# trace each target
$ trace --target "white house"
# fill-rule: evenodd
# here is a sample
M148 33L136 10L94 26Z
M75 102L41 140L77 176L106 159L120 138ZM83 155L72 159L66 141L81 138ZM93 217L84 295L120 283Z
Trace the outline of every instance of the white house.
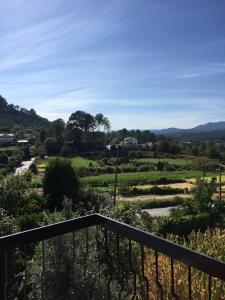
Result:
M132 137L127 137L125 138L124 139L124 140L120 142L120 145L123 146L134 146L138 144L138 140L136 138Z
M25 144L29 143L29 141L25 139L21 140L23 139L19 140L17 140L17 143L20 144Z
M153 142L149 142L145 143L139 145L143 148L147 148L152 149L153 145Z
M14 134L11 134L3 133L1 134L0 135L0 143L12 143L14 140Z

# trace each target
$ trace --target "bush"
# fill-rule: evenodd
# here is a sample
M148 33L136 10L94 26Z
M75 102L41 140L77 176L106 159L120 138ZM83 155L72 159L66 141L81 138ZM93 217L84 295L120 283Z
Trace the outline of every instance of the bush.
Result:
M86 211L99 212L100 208L106 204L107 200L105 195L101 193L101 194L96 192L94 189L87 187L86 187L81 190L79 199L79 203L77 203L75 207L78 208L82 209L81 210L85 209Z
M3 152L0 152L0 167L2 165L6 165L7 164L9 159L8 158L7 154Z
M214 216L209 213L200 213L202 214L182 216L176 218L172 217L166 218L160 223L157 233L164 236L169 233L172 233L176 235L182 236L186 236L192 232L194 230L199 231L197 230L204 231L208 229L206 228L211 228L217 225L217 221L219 221L218 219L214 218Z
M29 168L29 169L33 174L37 175L38 173L38 169L36 164L34 163L32 163Z
M137 169L137 172L142 172L150 170L149 169L149 165L147 164L142 164L144 165L140 165Z
M26 175L10 175L3 178L0 182L0 207L4 209L9 215L16 216L20 213L20 211L24 206L25 199L25 195L29 192L29 184L27 180Z
M146 209L161 208L168 207L177 206L182 204L184 200L180 197L175 197L171 199L169 199L145 200L139 202L139 206L140 205L142 209Z
M150 187L152 188L144 189L132 188L132 190L131 191L133 196L144 195L170 195L183 194L184 192L184 190L183 189L167 187L159 187L155 185L156 186Z
M62 209L62 205L64 196L71 198L74 204L78 199L79 193L79 181L76 173L72 166L71 160L59 158L56 158L51 160L46 168L43 179L43 187L44 195L47 196L48 202L48 208L52 210L53 209Z
M16 218L16 224L20 231L30 230L31 229L39 227L41 223L43 220L43 214L41 213L31 213L33 214L28 214L22 215Z
M118 191L120 195L125 196L133 196L133 189L125 182L121 182L118 187Z

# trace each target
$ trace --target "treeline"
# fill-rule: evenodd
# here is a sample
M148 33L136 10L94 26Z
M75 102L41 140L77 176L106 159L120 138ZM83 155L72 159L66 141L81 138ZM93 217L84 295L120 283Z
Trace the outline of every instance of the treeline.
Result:
M43 118L36 114L35 110L33 109L28 110L22 107L17 106L19 105L8 104L6 100L0 94L0 131L3 132L7 132L21 128L36 128L45 127L49 125L49 121L47 119Z

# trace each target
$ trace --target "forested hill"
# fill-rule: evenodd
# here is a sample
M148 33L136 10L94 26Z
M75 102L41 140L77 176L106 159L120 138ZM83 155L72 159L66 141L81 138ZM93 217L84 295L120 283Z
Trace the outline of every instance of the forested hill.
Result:
M163 135L178 138L185 140L204 140L221 141L225 141L225 121L220 121L222 122L212 122L201 125L198 126L193 128L187 129L171 128L159 130L153 130L154 133L158 135Z
M0 94L0 130L1 128L5 128L12 129L18 127L35 128L40 127L44 127L48 126L50 122L47 119L43 118L36 114L35 110L33 109L28 110L24 108L12 104L8 104L6 100Z

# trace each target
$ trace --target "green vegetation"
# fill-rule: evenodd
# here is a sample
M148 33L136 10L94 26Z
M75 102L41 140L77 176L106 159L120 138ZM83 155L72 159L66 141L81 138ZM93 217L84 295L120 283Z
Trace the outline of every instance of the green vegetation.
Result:
M182 204L185 200L189 202L190 198L186 198L186 199L178 197L172 197L174 198L160 199L155 199L137 200L133 200L131 201L142 208L140 209L147 209L160 208L177 206ZM120 201L118 202L128 202L129 199Z
M198 171L190 171L162 172L158 172L153 171L149 172L144 172L128 173L124 173L118 174L118 183L124 183L129 185L144 184L144 183L159 184L178 182L184 182L185 179L197 177L201 173ZM81 181L83 184L90 185L94 187L106 186L114 184L114 180L115 174L103 174L105 175L94 176L82 178Z
M73 167L78 168L82 167L97 166L99 165L97 161L93 160L80 156L74 156L76 157L71 157L70 159ZM47 158L38 160L38 168L45 168L47 165L51 160L57 158L55 157L49 157Z
M10 130L16 127L25 128L35 128L43 126L47 126L49 125L49 121L37 115L33 108L29 110L28 110L12 104L8 104L6 100L1 95L0 97L0 128L7 128L7 130Z
M76 173L69 159L56 158L51 160L46 168L43 178L43 192L47 199L47 204L49 209L52 210L56 208L60 210L63 206L64 197L68 197L74 204L78 200L79 190L79 181L77 177Z
M160 160L160 162L172 164L181 166L185 166L188 162L188 165L191 161L192 160L181 159L177 158L179 159L173 159L159 158L161 159L155 158L140 158L133 161L137 162L146 163L150 163L157 164Z

